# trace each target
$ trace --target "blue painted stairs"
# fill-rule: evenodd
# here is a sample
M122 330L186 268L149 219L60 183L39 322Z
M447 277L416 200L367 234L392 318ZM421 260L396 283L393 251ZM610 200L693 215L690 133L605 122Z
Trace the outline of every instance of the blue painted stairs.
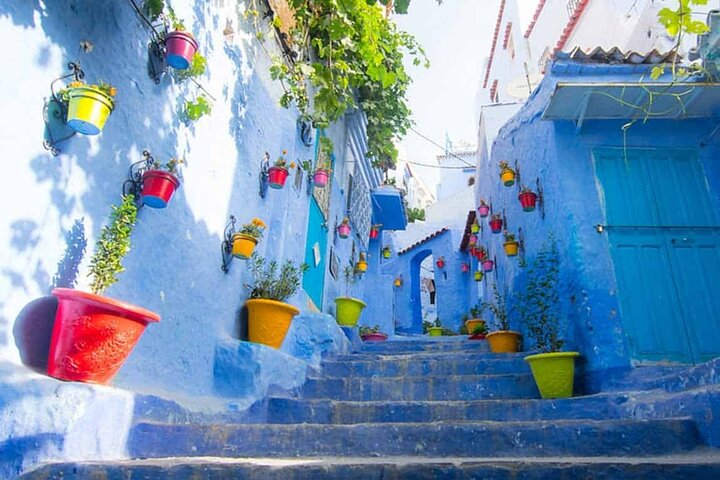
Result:
M720 453L704 446L696 421L688 417L639 419L628 406L653 393L617 391L563 400L540 400L523 354L490 354L484 342L442 338L437 340L417 339L364 345L361 353L328 358L300 392L268 398L255 412L260 411L262 423L208 423L174 424L150 418L134 424L128 443L130 456L143 460L89 464L61 464L42 467L22 477L28 479L69 478L135 478L172 479L276 478L280 479L353 478L478 478L501 479L629 478L698 479L720 478Z

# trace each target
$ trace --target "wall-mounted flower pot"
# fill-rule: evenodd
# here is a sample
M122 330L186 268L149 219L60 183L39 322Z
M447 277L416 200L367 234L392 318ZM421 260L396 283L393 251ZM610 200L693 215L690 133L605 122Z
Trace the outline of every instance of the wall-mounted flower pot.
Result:
M488 216L490 212L490 206L486 204L481 204L478 208L478 213L481 218L484 218Z
M350 297L338 297L335 299L336 307L336 320L339 325L353 327L357 324L361 314L366 305L363 301Z
M483 261L482 262L482 268L484 272L488 272L492 271L494 267L494 263L493 260L487 259Z
M430 327L428 330L428 335L432 337L437 337L442 336L442 328L440 327Z
M149 170L143 173L142 182L142 189L141 193L143 204L153 208L165 208L169 202L180 183L176 177L168 172L160 170Z
M322 188L326 187L329 181L329 173L327 170L317 169L313 175L313 182L315 187Z
M280 348L283 342L292 321L293 317L299 313L298 309L292 305L286 303L273 300L263 299L251 299L246 301L246 306L248 310L248 333L249 341L266 345L275 348Z
M252 256L254 249L258 242L257 238L253 237L253 236L241 233L234 233L232 239L232 253L233 257L241 259L248 259Z
M173 31L167 35L165 40L166 50L166 61L169 66L176 69L187 69L191 65L193 57L197 51L199 44L190 32L180 31Z
M367 270L368 266L367 261L361 260L363 261L358 261L356 264L356 270L361 273L365 273Z
M58 300L48 359L48 375L63 380L103 384L107 384L114 376L123 364L148 324L160 321L160 317L154 312L110 298L76 290L63 288L55 288L52 293Z
M519 243L516 241L508 241L503 243L503 245L505 252L508 257L513 257L518 255L519 247Z
M502 183L507 187L514 185L515 181L515 173L512 169L508 168L502 170L500 175Z
M340 224L337 228L338 234L340 238L345 239L350 235L351 229L351 228L349 224Z
M445 261L442 259L440 259L436 261L436 263L437 267L441 269L445 267Z
M531 355L524 358L530 365L532 373L539 391L542 398L546 399L559 398L567 398L572 397L573 392L574 374L574 366L575 358L579 356L579 352L554 352Z
M268 177L269 186L274 189L282 189L284 186L286 181L289 174L288 170L282 167L273 166L268 169Z
M388 336L389 335L379 332L375 332L367 334L366 334L362 336L363 341L368 342L383 342L387 340Z
M486 335L490 348L491 352L496 353L513 353L518 351L520 338L520 333L514 331L504 330L499 331L494 331Z
M372 239L377 239L379 236L379 229L375 228L371 228L369 234L369 238Z
M530 191L531 192L524 192L519 194L518 198L524 211L529 212L535 210L536 206L537 196L535 193Z
M394 280L393 285L398 288L402 286L402 280L398 278Z
M479 225L477 223L473 223L471 226L471 233L474 234L479 233L480 229Z
M477 235L472 234L472 235L469 236L469 243L474 245L475 244L476 244L478 239Z
M497 218L496 219L492 219L489 223L491 230L492 234L497 234L501 232L503 223L502 219Z
M104 127L108 117L114 108L114 99L102 91L87 85L70 88L68 93L69 101L67 119L67 125L74 130L82 134L89 135L96 135L100 133Z
M478 282L482 281L483 277L483 273L480 271L475 271L474 274L474 279L477 283Z
M461 265L461 271L462 273L466 273L469 272L470 268L469 264L465 263L464 263L462 264Z
M386 247L384 247L382 251L383 258L385 259L389 259L391 256L391 252L390 248Z

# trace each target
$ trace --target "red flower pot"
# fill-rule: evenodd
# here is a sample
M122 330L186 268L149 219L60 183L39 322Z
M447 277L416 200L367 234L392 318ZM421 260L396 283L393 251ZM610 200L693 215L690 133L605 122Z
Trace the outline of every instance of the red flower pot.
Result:
M274 189L282 189L284 186L286 181L289 174L288 170L282 167L273 166L268 169L269 182L269 186Z
M169 202L180 183L176 176L161 170L149 170L143 173L142 182L142 191L141 193L143 204L153 208L165 208Z
M494 264L493 260L487 259L482 261L482 268L484 272L489 272L493 270Z
M338 234L341 238L345 239L346 237L347 239L350 234L351 230L351 228L349 224L342 224L337 227Z
M372 239L377 239L379 235L379 233L378 229L372 228L371 229L369 234L369 238Z
M468 340L485 340L486 338L486 334L476 334L474 335L470 335L468 338Z
M328 185L329 177L329 172L325 170L319 169L314 173L313 178L314 186L319 188L323 188Z
M524 211L528 212L535 210L536 206L537 195L533 192L524 192L519 194L518 198Z
M481 218L483 218L487 217L490 211L490 209L489 205L480 205L478 208L478 213Z
M444 268L445 264L444 260L438 260L436 263L437 267L440 268Z
M167 35L165 40L166 50L166 61L168 65L176 69L188 69L192 61L193 57L198 48L198 44L194 37L190 33L183 31L173 31Z
M375 333L370 333L365 335L362 337L363 341L368 342L382 342L386 341L388 337L386 334L379 332L373 332Z
M500 233L502 229L502 225L503 223L502 219L492 219L494 220L490 220L489 224L491 229L491 232L494 234Z
M56 288L52 293L58 300L48 359L48 375L63 380L103 384L109 383L124 362L148 324L161 320L158 315L145 309L116 300L72 289Z

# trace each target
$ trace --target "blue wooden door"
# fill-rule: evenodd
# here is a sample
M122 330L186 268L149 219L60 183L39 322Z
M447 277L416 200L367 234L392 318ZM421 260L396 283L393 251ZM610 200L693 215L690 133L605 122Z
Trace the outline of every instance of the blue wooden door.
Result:
M316 199L313 196L310 201L310 205L305 256L305 262L308 268L304 273L302 282L303 288L315 304L318 309L322 309L326 260L327 236L327 227L325 219Z
M594 150L595 165L605 209L608 237L615 270L623 326L634 360L696 363L720 356L720 302L714 288L720 281L720 227L709 194L705 176L694 149L605 149Z

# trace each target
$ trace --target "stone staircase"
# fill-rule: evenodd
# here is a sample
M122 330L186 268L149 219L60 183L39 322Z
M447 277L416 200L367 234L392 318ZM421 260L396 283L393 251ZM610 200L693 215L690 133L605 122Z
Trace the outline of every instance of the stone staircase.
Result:
M78 480L99 478L148 479L236 479L245 478L310 479L325 478L352 479L434 478L543 479L607 478L720 479L720 451L705 446L703 435L693 417L677 415L643 419L637 406L664 394L656 390L645 392L611 391L573 399L541 400L522 354L490 354L485 344L457 338L417 339L364 345L362 352L325 359L319 372L295 395L269 397L258 410L260 423L188 423L141 419L133 426L128 443L130 456L139 460L47 465L24 475L23 479L73 478Z

